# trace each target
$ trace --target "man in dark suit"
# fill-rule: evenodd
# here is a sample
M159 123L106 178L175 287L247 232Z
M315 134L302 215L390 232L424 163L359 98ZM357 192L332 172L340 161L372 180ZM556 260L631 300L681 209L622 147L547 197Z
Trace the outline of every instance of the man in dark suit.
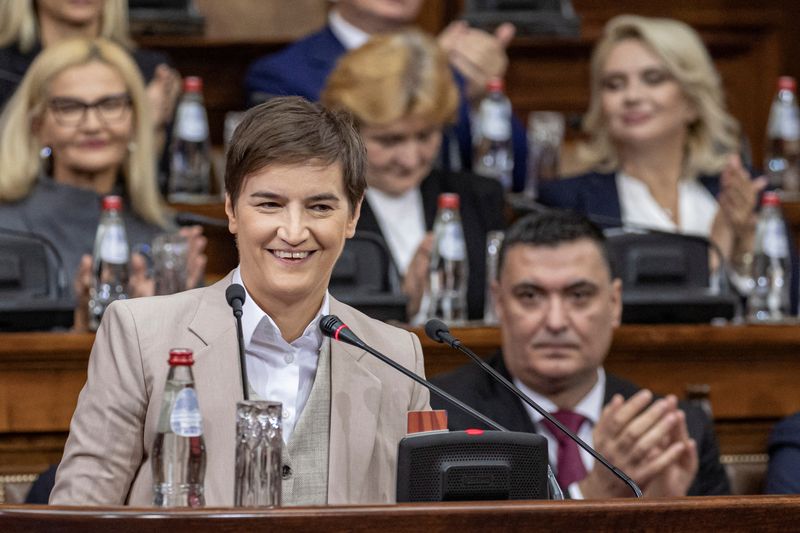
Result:
M492 289L501 326L502 350L489 363L632 478L642 487L645 496L671 496L721 494L729 492L729 484L718 458L718 449L710 421L701 410L680 404L674 396L657 398L650 392L604 372L602 366L621 315L621 281L612 277L602 233L582 216L571 212L550 211L524 218L509 229L500 255L499 276ZM476 366L468 366L433 380L441 387L510 430L542 433L548 440L550 459L562 487L573 497L600 498L630 495L629 489L604 468L595 468L594 460L540 416L500 386ZM471 416L449 409L451 430L480 426ZM432 401L434 408L449 408L438 397Z
M251 103L257 103L273 96L298 95L317 102L328 77L339 58L349 50L361 47L372 34L399 31L413 23L423 5L422 0L339 0L330 12L328 24L318 31L301 39L278 52L258 59L249 68L245 78L247 96ZM508 62L505 48L516 33L512 24L503 24L492 34L476 28L470 28L464 21L456 21L447 27L438 37L439 44L447 53L455 73L462 97L458 112L458 121L446 140L454 145L445 145L442 154L444 168L451 170L471 169L472 137L470 121L470 108L476 106L486 93L487 82L493 77L504 77ZM514 187L519 190L524 186L527 164L527 142L524 127L516 118L512 123L512 137L515 156Z

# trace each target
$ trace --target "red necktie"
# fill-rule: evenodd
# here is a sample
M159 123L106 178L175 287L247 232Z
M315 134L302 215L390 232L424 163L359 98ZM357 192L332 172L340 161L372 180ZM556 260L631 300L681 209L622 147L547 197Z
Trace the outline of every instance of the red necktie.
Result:
M556 478L563 490L567 490L568 485L586 478L587 472L581 458L578 445L551 422L546 419L540 420L558 442L557 459L557 474ZM553 413L553 417L563 424L569 430L577 434L586 417L571 411L558 411Z

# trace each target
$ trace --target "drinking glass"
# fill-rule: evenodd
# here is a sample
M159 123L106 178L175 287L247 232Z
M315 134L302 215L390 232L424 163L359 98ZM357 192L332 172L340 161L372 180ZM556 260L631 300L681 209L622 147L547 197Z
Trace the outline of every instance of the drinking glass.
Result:
M187 266L189 247L188 239L178 233L168 233L156 236L152 245L153 269L155 284L155 290L157 295L173 294L185 290L187 282Z
M236 407L236 436L234 506L239 507L276 507L281 505L281 452L283 444L282 437L282 403L273 401L239 401Z

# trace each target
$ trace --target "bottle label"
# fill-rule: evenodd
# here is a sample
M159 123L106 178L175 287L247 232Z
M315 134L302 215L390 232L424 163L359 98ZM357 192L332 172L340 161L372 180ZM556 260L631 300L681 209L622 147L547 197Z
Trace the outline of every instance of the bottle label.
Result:
M784 229L782 220L778 219L767 220L767 226L764 233L763 250L767 256L781 259L785 259L789 257L788 243Z
M769 137L773 139L781 139L789 141L797 141L800 137L800 112L797 107L790 105L777 103L773 105L770 115L768 127Z
M186 387L179 392L176 398L170 417L170 425L172 432L179 436L186 437L196 437L202 435L202 419L197 398L196 391L190 387Z
M466 248L462 230L458 224L452 223L443 225L441 229L441 233L438 250L441 257L447 260L457 261L466 259Z
M113 224L106 228L103 238L100 251L100 257L103 262L114 264L124 264L128 262L129 250L123 226L117 224Z
M191 142L201 142L206 140L208 136L208 125L203 106L199 102L187 101L181 103L178 109L176 123L176 136L183 140Z
M495 142L508 141L511 137L511 114L510 105L507 105L503 102L499 102L484 100L481 104L479 113L481 129L481 133L483 137Z

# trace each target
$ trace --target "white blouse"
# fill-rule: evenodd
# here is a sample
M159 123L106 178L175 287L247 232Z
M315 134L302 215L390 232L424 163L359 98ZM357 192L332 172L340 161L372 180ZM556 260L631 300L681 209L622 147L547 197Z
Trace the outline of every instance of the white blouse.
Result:
M426 230L424 210L422 197L419 187L415 188L399 196L392 196L374 188L367 188L366 193L366 199L376 218L390 252L401 275L404 276L417 249L424 238Z
M717 201L707 189L697 180L680 180L678 186L678 203L680 227L677 227L669 212L656 202L646 184L638 179L618 171L616 178L616 182L620 203L622 223L627 226L643 227L667 231L698 235L706 237L710 236L712 224L719 208Z

